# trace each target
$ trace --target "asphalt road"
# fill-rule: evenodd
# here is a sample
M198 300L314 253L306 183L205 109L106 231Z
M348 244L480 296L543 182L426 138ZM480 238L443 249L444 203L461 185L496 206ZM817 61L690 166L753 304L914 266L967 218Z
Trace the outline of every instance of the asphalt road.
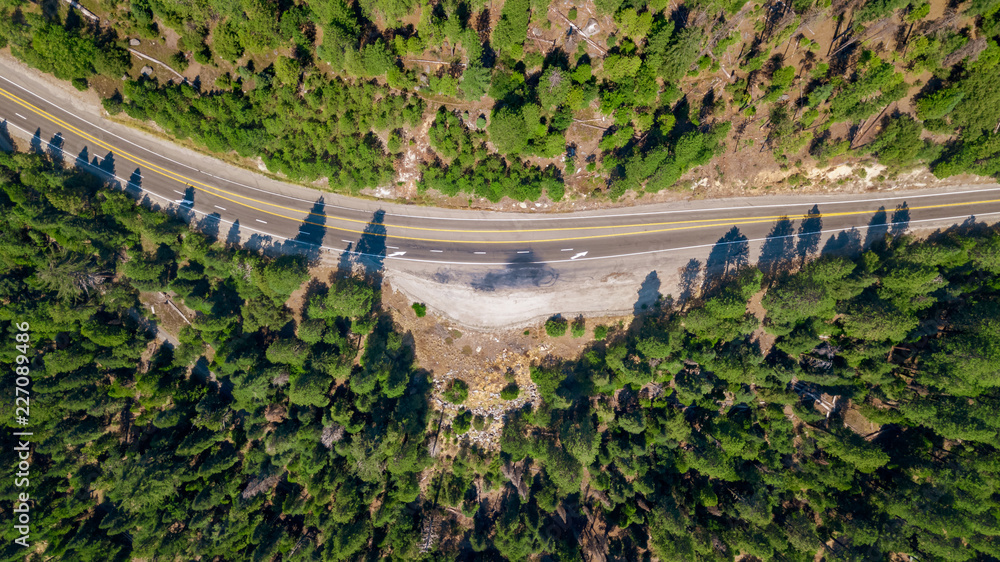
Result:
M428 208L344 197L279 181L221 162L142 132L105 120L97 106L28 72L14 72L8 60L0 68L0 131L74 164L112 175L127 189L162 206L176 206L183 214L222 237L264 244L288 244L333 256L345 251L376 255L386 268L430 272L445 266L449 271L515 264L570 265L596 274L631 263L638 271L662 253L704 255L721 245L789 240L783 251L811 252L838 244L837 234L853 229L866 238L919 226L961 223L972 217L994 223L1000 215L1000 186L989 184L934 190L829 196L812 195L750 198L678 203L564 214L534 212L506 213Z

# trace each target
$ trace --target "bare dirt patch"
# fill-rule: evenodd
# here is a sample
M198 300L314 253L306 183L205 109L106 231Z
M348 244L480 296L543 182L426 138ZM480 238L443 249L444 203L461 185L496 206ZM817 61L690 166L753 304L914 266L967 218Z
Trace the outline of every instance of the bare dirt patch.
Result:
M179 302L162 292L140 292L139 297L140 302L156 317L158 328L166 333L176 341L179 333L186 326L190 325L190 321L194 319L195 313Z
M482 416L485 426L479 431L475 426L458 439L490 448L498 446L504 415L509 411L538 400L536 388L530 377L530 366L544 359L574 360L593 343L593 327L600 324L615 325L621 318L588 319L586 334L574 339L570 333L553 339L546 334L542 325L534 325L526 328L495 330L478 330L459 325L447 318L430 311L423 319L416 316L410 298L384 284L381 304L392 316L400 330L414 338L417 366L430 372L435 383L431 403L436 410L443 413L447 424L459 413L470 410L474 416ZM453 379L460 379L470 386L468 397L460 406L447 402L441 394ZM501 390L510 383L516 383L520 390L519 398L509 401L501 399Z

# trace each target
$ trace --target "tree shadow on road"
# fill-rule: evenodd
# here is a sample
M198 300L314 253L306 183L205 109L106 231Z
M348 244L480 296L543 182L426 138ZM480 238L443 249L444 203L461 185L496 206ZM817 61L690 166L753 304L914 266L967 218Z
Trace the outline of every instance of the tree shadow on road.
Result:
M787 217L781 217L775 223L771 231L766 237L763 243L760 256L758 260L758 267L764 274L766 279L773 279L790 268L794 257L795 237L794 223Z
M796 254L801 264L819 249L819 245L822 237L823 220L818 206L814 206L805 216L802 220L798 232L798 239L796 243Z
M9 133L7 120L2 120L0 123L0 150L7 152L14 152L16 149L16 145L13 139Z
M862 236L860 231L856 228L852 228L832 235L827 240L820 254L824 255L831 254L845 256L851 256L860 253L862 246Z
M550 286L555 283L559 276L558 272L546 264L537 263L537 256L530 250L527 254L511 253L508 262L501 268L489 271L477 279L473 280L470 284L476 291L493 292L499 290Z
M78 168L89 172L91 169L89 150L90 149L85 145L78 155L75 161L75 166Z
M142 190L142 177L140 168L136 168L130 176L125 188L126 192L137 196Z
M299 232L294 238L287 241L287 252L304 254L311 264L316 262L320 256L322 246L327 230L326 224L327 220L324 197L321 196L315 203L299 228Z
M749 263L749 245L747 237L741 233L738 227L733 226L725 235L721 237L713 247L706 261L705 274L702 287L702 295L708 294L719 287L728 277Z
M873 243L884 240L885 236L889 231L889 225L888 216L884 206L880 206L869 221L867 230L864 241L862 245L862 249L870 247Z
M384 223L385 211L380 209L375 212L364 230L353 251L350 243L342 253L340 257L338 274L348 276L360 267L360 272L367 281L377 287L381 285L385 257L387 253L387 230Z
M113 152L109 152L104 158L97 162L97 158L96 156L93 163L96 168L102 171L108 176L106 179L109 183L113 183L115 181L116 167L116 161Z
M177 206L176 209L176 213L178 217L185 221L193 224L196 217L196 215L193 210L195 195L195 189L191 186L187 186L181 200L175 202ZM218 225L215 225L216 232L218 229ZM215 216L219 216L216 212Z
M238 246L242 240L241 236L240 227L240 222L237 218L232 224L228 232L225 240L225 244L229 246Z
M221 215L216 212L204 217L198 224L199 229L204 235L213 239L218 240L221 229Z
M701 261L692 258L681 270L680 275L680 291L677 302L680 307L685 307L688 302L697 296L698 286L698 281L701 274Z
M638 297L633 308L633 312L635 316L639 316L648 312L650 308L655 306L659 302L661 282L657 273L654 269L646 277L638 290Z
M904 202L897 206L890 220L890 225L889 234L894 237L902 235L908 229L911 218L910 217L909 207L906 202Z
M41 129L37 128L29 143L31 153L32 152L43 156L45 152L42 145L43 142L41 136Z
M48 141L46 153L53 163L60 167L64 166L64 158L63 147L65 142L62 133L57 133Z

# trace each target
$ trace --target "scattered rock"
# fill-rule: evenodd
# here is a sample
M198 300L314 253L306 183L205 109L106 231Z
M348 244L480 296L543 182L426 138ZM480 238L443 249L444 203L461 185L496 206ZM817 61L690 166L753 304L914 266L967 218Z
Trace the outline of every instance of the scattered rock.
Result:
M131 40L130 38L129 44L134 47L134 46L138 46L142 43L141 42L140 40L136 38L132 38Z
M600 33L601 29L599 24L596 19L592 18L588 20L588 21L585 27L581 30L584 35L591 36Z
M153 73L153 68L149 66L145 66L140 70L141 74L147 76Z

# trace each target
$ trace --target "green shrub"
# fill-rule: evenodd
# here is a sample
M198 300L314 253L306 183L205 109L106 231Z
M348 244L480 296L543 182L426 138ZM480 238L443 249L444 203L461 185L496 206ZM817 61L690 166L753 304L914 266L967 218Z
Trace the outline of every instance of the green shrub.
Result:
M473 416L472 411L466 410L458 415L452 423L452 428L457 435L465 434L470 429Z
M186 56L183 52L177 52L172 55L168 60L169 65L179 72L183 73L187 69L189 62Z
M504 387L501 391L500 395L503 400L511 401L517 399L520 391L519 387L516 383L512 382Z
M73 87L80 91L86 91L88 88L88 81L84 78L75 78L70 81Z
M413 303L412 308L418 318L426 317L426 305L422 303Z
M567 320L559 316L555 316L546 321L545 328L546 333L551 337L557 337L562 336L566 333L568 326Z
M454 379L448 386L443 393L443 398L449 402L455 404L461 404L467 399L469 386L462 379Z
M569 10L568 15L568 20L575 21L578 15L577 9L574 7Z
M607 337L608 331L608 327L603 325L599 325L594 328L594 339L599 341L603 340Z
M584 335L586 330L585 321L582 316L578 316L571 325L571 334L573 338L579 338Z

